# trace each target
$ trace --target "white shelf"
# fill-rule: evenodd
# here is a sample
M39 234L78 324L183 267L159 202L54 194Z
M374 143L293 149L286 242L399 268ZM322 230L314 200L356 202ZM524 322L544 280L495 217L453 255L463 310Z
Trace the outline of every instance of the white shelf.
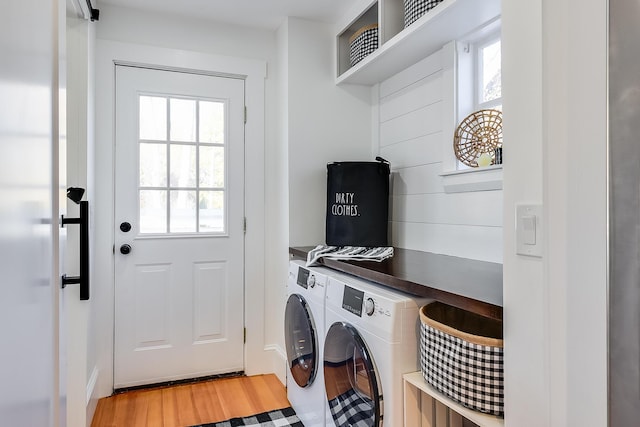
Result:
M477 29L482 25L500 15L501 7L501 0L445 0L408 27L397 34L360 62L337 77L336 84L349 84L372 85L382 81L435 52L441 49L443 45L452 40L458 40Z
M420 409L416 403L419 399L412 402L406 391L409 386L413 391L418 390L426 394L461 416L481 427L504 427L504 419L474 411L463 406L442 394L426 383L420 371L403 375L403 379L405 384L405 418L416 418L416 411ZM405 419L405 426L407 423L407 419Z
M501 190L503 179L502 164L478 168L474 168L442 172L441 175L445 193L452 193L478 191Z

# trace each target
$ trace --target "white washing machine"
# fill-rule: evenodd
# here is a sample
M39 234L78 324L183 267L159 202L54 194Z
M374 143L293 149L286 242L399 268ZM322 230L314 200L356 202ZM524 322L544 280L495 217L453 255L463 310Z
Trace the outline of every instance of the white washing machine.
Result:
M325 303L325 322L326 332L324 348L325 408L327 425L342 427L398 427L403 425L403 407L402 374L419 370L419 308L431 300L405 294L346 274L332 273L328 280Z
M288 400L300 419L306 427L325 427L324 386L324 375L322 367L324 338L325 333L324 324L324 302L328 268L306 268L303 261L294 260L290 262L287 287L287 300L285 314L285 344L288 362L287 383L287 392Z

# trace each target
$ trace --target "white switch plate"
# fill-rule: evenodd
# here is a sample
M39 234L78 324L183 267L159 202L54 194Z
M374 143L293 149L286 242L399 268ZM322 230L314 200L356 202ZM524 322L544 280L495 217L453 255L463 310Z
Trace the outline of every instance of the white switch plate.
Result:
M516 254L537 257L542 257L542 228L543 224L542 217L542 205L516 205Z

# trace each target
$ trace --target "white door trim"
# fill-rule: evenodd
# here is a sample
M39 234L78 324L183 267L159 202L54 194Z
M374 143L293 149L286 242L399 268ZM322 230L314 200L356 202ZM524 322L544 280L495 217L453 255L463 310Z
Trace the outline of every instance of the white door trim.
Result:
M247 328L247 341L245 347L245 372L250 375L271 371L270 348L265 346L264 317L265 259L265 190L264 186L265 96L266 61L222 56L181 50L103 40L97 40L96 71L96 159L95 172L96 176L95 227L95 265L93 299L100 302L94 304L100 337L96 342L103 347L95 350L100 376L97 387L98 396L110 395L113 389L114 270L113 245L114 216L113 212L114 194L114 125L115 63L143 64L155 68L168 68L206 74L242 76L245 80L245 104L249 112L249 118L245 126L245 211L248 225L245 240L245 324Z

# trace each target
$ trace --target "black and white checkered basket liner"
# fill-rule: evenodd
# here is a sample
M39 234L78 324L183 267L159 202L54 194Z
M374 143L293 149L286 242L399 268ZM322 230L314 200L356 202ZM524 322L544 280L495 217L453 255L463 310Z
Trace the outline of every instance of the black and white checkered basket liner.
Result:
M373 24L361 28L355 32L353 36L350 39L350 63L352 67L378 48L378 28L377 24Z
M436 389L454 400L471 409L498 416L504 416L504 378L503 349L501 344L497 346L477 344L446 333L424 322L428 319L425 313L426 306L421 308L420 364L422 373L426 381ZM428 322L437 326L439 322Z
M444 0L404 0L404 7L405 15L404 22L405 28L407 27L418 19L428 11L432 9Z

